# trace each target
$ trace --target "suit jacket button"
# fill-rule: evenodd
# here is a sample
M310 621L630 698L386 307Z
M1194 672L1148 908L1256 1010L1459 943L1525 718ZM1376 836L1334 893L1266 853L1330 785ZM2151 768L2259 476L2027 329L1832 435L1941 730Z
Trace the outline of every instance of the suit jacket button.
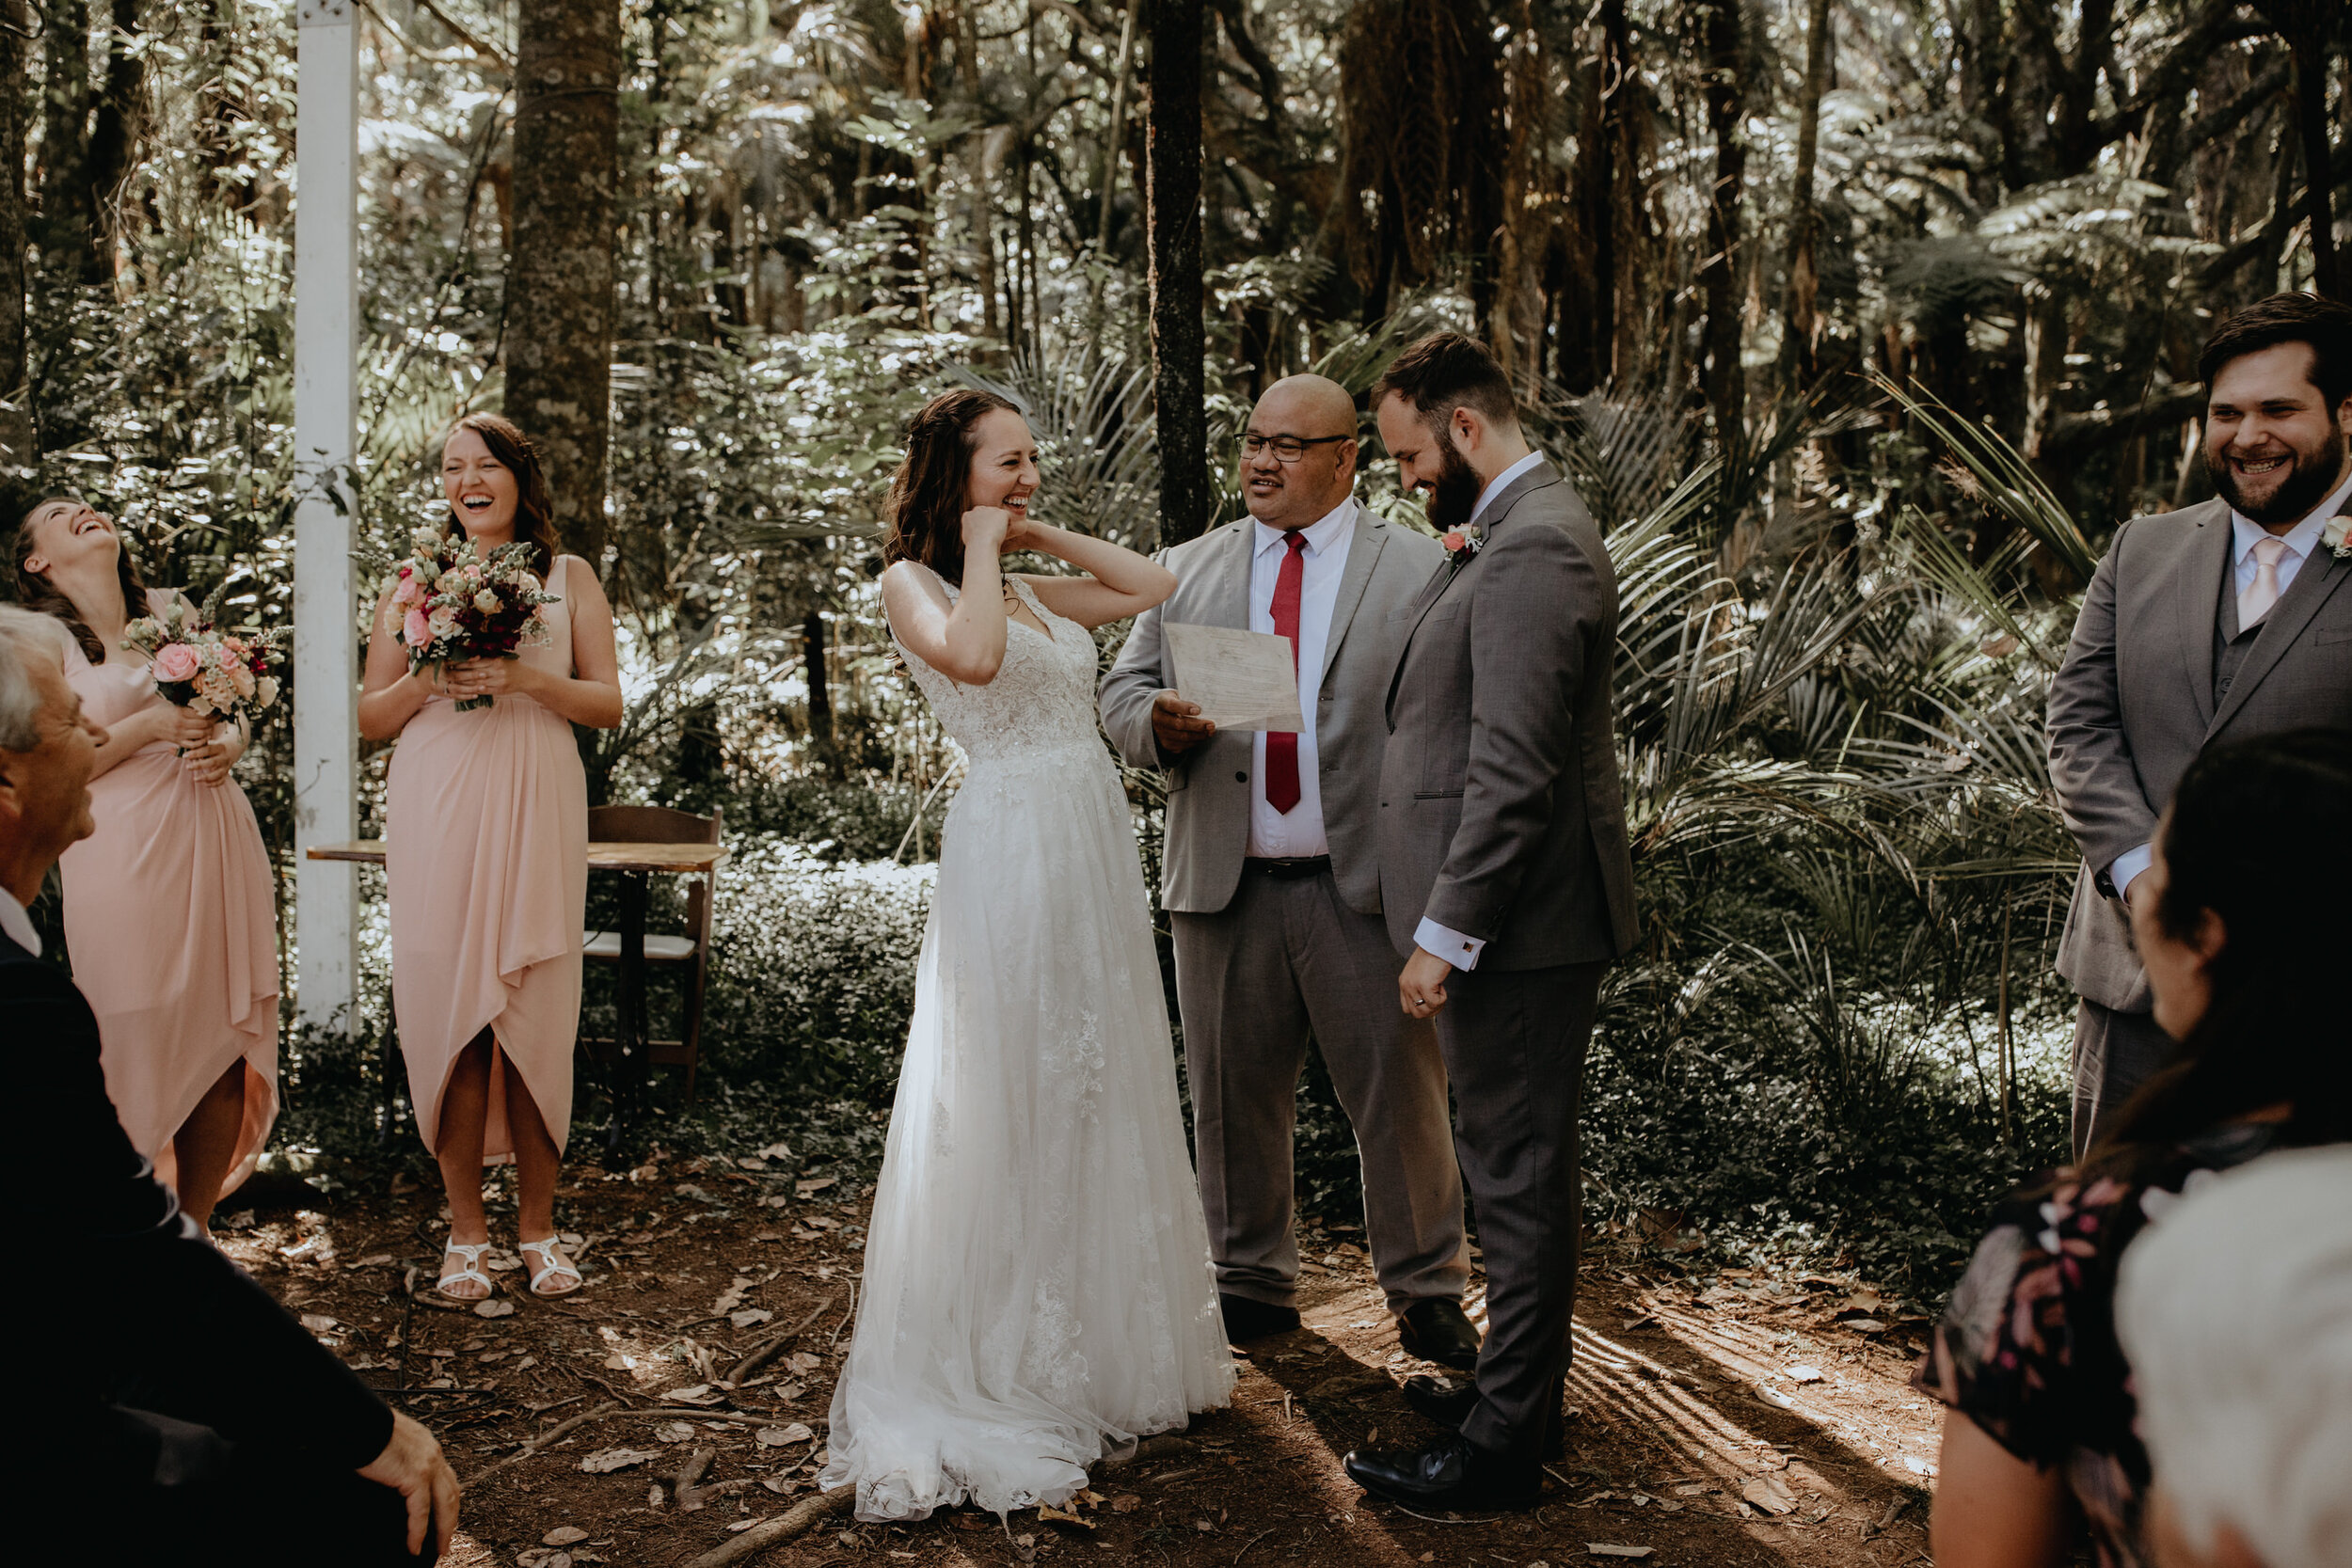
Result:
M1237 783L1248 783L1248 776L1246 772L1237 772L1235 778Z

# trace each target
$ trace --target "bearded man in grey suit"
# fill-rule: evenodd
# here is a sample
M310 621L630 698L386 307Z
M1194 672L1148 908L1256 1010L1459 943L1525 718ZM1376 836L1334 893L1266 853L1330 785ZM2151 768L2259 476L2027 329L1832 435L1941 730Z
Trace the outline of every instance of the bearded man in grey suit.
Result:
M1238 1344L1296 1328L1293 1144L1295 1089L1311 1035L1358 1136L1371 1257L1407 1352L1457 1368L1475 1364L1480 1336L1459 1304L1469 1275L1459 1177L1449 1137L1446 1079L1429 1020L1399 1016L1392 995L1400 964L1382 923L1374 798L1388 734L1381 710L1404 630L1401 618L1440 558L1428 538L1383 520L1354 500L1357 412L1349 394L1328 379L1304 374L1275 383L1257 404L1243 440L1242 483L1250 515L1165 553L1181 584L1169 601L1141 614L1099 694L1104 730L1133 765L1163 768L1168 789L1163 895L1171 922L1200 1180L1228 1336ZM1162 629L1169 622L1256 630L1292 639L1307 732L1217 732L1179 691Z
M1581 1233L1578 1128L1582 1068L1604 968L1637 940L1632 875L1613 736L1612 688L1619 599L1613 569L1598 530L1571 484L1525 442L1507 379L1482 345L1444 333L1417 343L1395 361L1374 394L1380 433L1407 489L1424 489L1452 557L1417 597L1386 705L1391 731L1378 791L1382 901L1393 943L1406 958L1398 1003L1409 1016L1434 1017L1457 1107L1456 1148L1476 1212L1488 1280L1486 1335L1473 1386L1460 1390L1408 1382L1409 1402L1457 1429L1428 1449L1347 1455L1348 1474L1374 1494L1422 1509L1531 1506L1539 1497L1543 1458L1559 1448Z
M2352 503L2352 306L2285 293L2238 310L2211 335L2199 365L2209 396L2201 457L2218 493L2217 499L2122 524L2091 580L2047 709L2052 782L2084 859L2060 942L2057 969L2081 994L2074 1045L2074 1145L2079 1160L2135 1089L2156 1070L2172 1043L2152 1019L2150 987L2130 939L2129 904L2144 897L2158 820L2186 768L2206 746L2307 726L2352 726L2352 594L2341 591L2352 569L2330 525ZM2296 832L2335 830L2336 824L2248 823L2249 852L2291 855Z

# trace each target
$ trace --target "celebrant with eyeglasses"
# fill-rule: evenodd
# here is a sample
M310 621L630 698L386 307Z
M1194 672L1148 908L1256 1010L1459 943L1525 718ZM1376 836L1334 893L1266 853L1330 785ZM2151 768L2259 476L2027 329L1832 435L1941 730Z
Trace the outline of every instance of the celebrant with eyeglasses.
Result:
M482 1196L482 1166L512 1156L516 1165L517 1241L534 1294L553 1296L580 1289L583 1276L560 1248L552 1200L570 1117L581 986L587 836L586 782L571 727L615 728L624 718L612 614L591 564L560 549L545 470L531 440L502 416L474 412L460 419L442 443L440 469L448 511L438 527L421 530L414 554L376 607L358 714L363 737L399 739L387 777L387 863L395 1009L419 1132L437 1161L449 1200L450 1232L437 1290L452 1300L481 1301L493 1288L481 1264L491 1244Z
M1371 1258L1407 1352L1458 1370L1475 1365L1480 1336L1459 1305L1468 1276L1461 1188L1449 1128L1446 1081L1431 1021L1400 1015L1395 995L1401 961L1385 929L1374 841L1387 727L1382 708L1408 624L1401 618L1443 561L1433 539L1378 516L1355 500L1358 411L1344 388L1317 375L1279 380L1258 402L1236 452L1249 515L1165 553L1181 582L1171 599L1141 614L1099 694L1104 728L1132 765L1162 769L1168 794L1163 898L1171 919L1200 1186L1228 1335L1241 1344L1298 1327L1292 1160L1295 1087L1312 1037L1359 1138ZM1301 733L1218 731L1178 688L1165 627L1182 623L1278 635L1294 643Z

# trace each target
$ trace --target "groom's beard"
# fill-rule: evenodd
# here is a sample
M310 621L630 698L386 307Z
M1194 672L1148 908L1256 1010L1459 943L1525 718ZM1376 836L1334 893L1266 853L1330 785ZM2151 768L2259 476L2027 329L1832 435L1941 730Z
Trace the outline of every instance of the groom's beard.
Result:
M2207 449L2202 456L2217 493L2246 518L2265 526L2300 521L2344 479L2346 445L2344 436L2331 431L2327 440L2312 449L2288 448L2289 466L2287 473L2259 504L2248 504L2239 477L2225 455Z
M1440 534L1467 528L1484 486L1478 475L1450 442L1439 436L1440 467L1426 503L1426 516L1432 528Z

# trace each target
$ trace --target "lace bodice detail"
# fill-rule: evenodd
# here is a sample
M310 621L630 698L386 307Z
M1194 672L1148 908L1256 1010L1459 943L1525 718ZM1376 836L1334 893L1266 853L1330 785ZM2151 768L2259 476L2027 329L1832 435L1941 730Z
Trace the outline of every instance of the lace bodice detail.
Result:
M1095 705L1097 661L1095 644L1085 628L1048 610L1026 583L1014 577L1007 581L1051 635L1047 636L1009 616L1007 651L996 679L986 685L965 685L937 671L893 636L916 682L949 736L961 745L973 763L1077 749L1101 753ZM951 602L960 597L959 588L941 579Z

